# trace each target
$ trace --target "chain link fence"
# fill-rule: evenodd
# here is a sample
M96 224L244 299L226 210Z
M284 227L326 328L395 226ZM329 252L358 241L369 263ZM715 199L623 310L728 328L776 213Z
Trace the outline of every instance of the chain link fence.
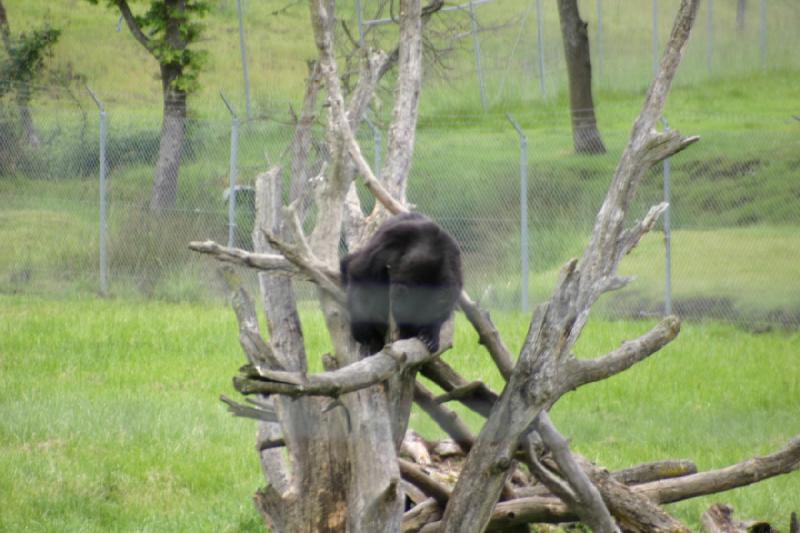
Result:
M437 58L426 71L426 83L445 107L457 95L484 109L509 101L529 101L556 97L568 85L557 3L541 0L533 0L512 4L495 0L462 0L429 22L428 54ZM800 65L800 55L795 52L800 44L800 32L794 31L800 16L800 3L786 0L749 0L737 3L732 0L705 0L701 5L691 41L682 62L677 84L691 84L716 78L735 76L767 69L797 69ZM652 77L670 32L680 0L582 0L579 4L581 18L586 22L590 41L593 82L597 88L628 91L643 88ZM369 43L370 31L376 34L387 24L388 8L375 12L364 7L363 24ZM355 20L347 20L353 29L357 26Z
M159 144L159 118L124 112L107 112L106 157L106 247L100 244L100 134L96 110L48 110L33 110L40 145L31 147L11 114L2 117L0 143L0 290L7 292L109 291L111 295L155 297L177 300L200 299L218 293L214 262L187 250L188 241L209 239L248 248L253 224L253 183L256 175L273 165L282 165L288 181L294 128L274 120L242 122L231 136L232 122L188 120L175 207L157 215L148 208ZM789 117L729 117L729 127L697 132L698 117L672 117L672 124L686 133L699 134L703 141L649 172L631 216L640 218L650 206L665 200L665 179L669 179L670 232L659 226L621 265L622 274L638 277L626 288L603 298L596 311L614 317L659 316L669 307L683 317L723 319L755 327L800 326L800 231L800 123ZM470 127L471 117L453 117L419 128L408 193L410 202L445 226L458 240L464 252L467 289L489 309L529 308L549 297L563 263L582 252L617 162L629 132L601 129L609 153L590 156L574 155L570 130L526 130L524 124L536 124L536 117L518 117L523 125L484 131ZM364 125L359 134L364 153L379 161L387 138L381 127ZM318 161L325 157L322 131L317 131L312 158ZM232 168L236 176L235 210L229 205ZM101 287L101 262L108 271ZM361 190L366 207L373 201Z

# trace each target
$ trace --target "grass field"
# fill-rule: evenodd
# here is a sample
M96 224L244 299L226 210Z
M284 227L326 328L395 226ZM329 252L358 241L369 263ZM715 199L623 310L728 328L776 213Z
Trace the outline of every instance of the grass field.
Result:
M181 171L178 210L168 221L151 219L141 208L149 196L161 106L156 65L109 9L82 1L4 0L12 31L28 31L46 19L64 28L52 64L73 67L105 101L109 114L111 299L97 299L97 129L95 109L82 87L76 88L79 107L54 86L36 94L32 108L46 148L0 176L0 464L0 532L211 531L250 532L264 529L249 499L263 481L253 448L255 424L228 416L217 397L232 392L230 379L242 361L233 313L206 295L207 271L184 247L189 239L225 239L226 223L220 192L227 186L229 117L218 96L220 89L243 110L235 0L213 1L202 46L210 53L198 93L190 98L189 139ZM744 328L709 320L685 324L679 338L658 355L617 377L565 396L552 415L577 450L611 469L664 458L693 458L701 469L714 468L776 450L800 431L799 331L753 327L787 318L800 325L800 208L798 123L790 117L800 109L796 2L769 1L766 66L759 68L757 10L753 7L744 33L733 32L734 2L715 2L713 35L703 10L665 112L672 127L703 139L672 162L673 286L676 302L712 303ZM444 219L467 247L470 290L488 304L517 300L518 139L504 113L513 113L529 137L529 214L533 302L550 295L560 265L581 251L651 74L650 2L632 9L630 0L604 0L605 58L603 74L595 77L598 122L610 153L603 157L573 155L555 6L545 2L546 98L540 97L535 69L535 23L528 0L504 0L479 7L490 108L481 111L470 39L458 42L444 72L428 64L409 193L420 210ZM240 182L248 185L267 162L285 164L291 129L281 124L289 103L297 104L314 46L302 2L245 1L252 88L256 112L270 117L241 130ZM800 473L670 507L695 530L702 511L717 500L733 504L739 517L765 519L786 531L790 511L800 511ZM622 297L645 312L660 304L664 270L661 234L653 233L622 263L621 273L639 278ZM576 350L581 357L601 354L648 329L652 321L592 320ZM465 322L459 319L451 364L499 389L502 383ZM528 317L499 311L492 315L514 352L526 334ZM305 307L301 313L310 354L322 354L329 347L319 315ZM647 177L633 215L661 199L659 169ZM677 1L661 1L660 38L664 42ZM424 415L414 412L411 425L430 437L439 431ZM373 110L380 127L392 106L382 93ZM580 2L595 38L595 2ZM709 71L705 50L712 36L716 52ZM355 27L349 4L340 10L341 19ZM369 132L362 131L365 154L371 152ZM481 420L463 413L476 431Z
M261 531L261 522L249 499L263 481L253 448L255 424L229 416L217 399L220 393L231 394L230 379L244 358L238 348L234 315L222 305L198 305L85 298L67 300L0 295L0 531L99 531ZM566 396L554 409L555 421L579 451L611 469L664 458L691 458L703 469L714 468L778 449L800 430L797 407L800 402L800 380L796 371L800 334L774 333L754 335L723 324L686 325L678 339L656 356L621 375ZM790 511L800 509L797 473L751 487L674 506L670 509L694 528L702 510L718 500L733 504L740 516L771 520L776 527L786 528ZM591 322L575 351L581 356L597 356L648 329L650 322ZM483 377L496 388L501 382L466 323L459 318L454 349L446 358L471 378ZM501 313L493 317L513 351L520 347L528 324L525 316ZM321 354L328 347L319 315L308 309L302 313L309 354ZM437 434L432 422L414 412L411 425L430 437ZM466 419L477 429L479 421L469 414Z

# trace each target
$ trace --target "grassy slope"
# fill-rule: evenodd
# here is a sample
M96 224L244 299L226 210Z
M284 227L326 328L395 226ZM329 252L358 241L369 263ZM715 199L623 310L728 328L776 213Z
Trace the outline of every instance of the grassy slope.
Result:
M231 313L199 306L88 300L58 301L2 296L0 300L0 474L0 530L187 530L256 531L261 524L248 499L261 480L252 450L253 425L227 417L215 398L229 389L229 377L240 360ZM795 410L800 394L794 366L799 336L776 333L758 336L714 324L685 327L680 339L661 355L622 376L569 395L553 414L580 451L611 467L665 457L692 457L705 469L775 449L798 430ZM586 164L569 157L567 103L555 76L547 102L511 91L497 99L499 74L491 73L492 113L479 113L473 75L461 76L457 85L429 86L423 94L419 149L450 156L429 166L429 172L454 180L473 175L480 164L493 176L500 161L513 176L516 140L502 113L511 111L529 133L538 164L582 177ZM768 130L782 139L793 139L797 128L786 115L800 106L797 69L792 67L792 4L770 4L776 15L770 46L779 69L753 74L723 64L712 81L704 75L702 23L666 109L672 124L686 133L702 133L727 158L750 158ZM116 34L114 12L80 1L5 0L14 32L47 18L64 24L64 35L56 53L59 62L69 60L107 102L114 128L156 120L161 107L155 64L124 30ZM3 180L0 242L14 243L0 255L0 268L16 267L23 286L29 268L90 270L95 262L95 216L84 202L97 194L93 178L78 181ZM780 240L766 242L761 227L724 230L728 240L687 227L675 235L677 293L708 290L691 285L693 273L724 264L745 248L748 262L737 261L735 280L753 280L770 299L798 301L791 251L800 249L793 231L778 229ZM256 102L262 110L297 99L313 48L302 3L277 16L268 14L285 3L247 1L251 79ZM618 149L641 103L643 81L649 74L649 10L636 15L619 2L607 1L607 74L597 94L599 124ZM242 106L234 1L216 2L208 21L209 64L192 104L195 116L225 116L217 95L220 88ZM787 511L799 508L795 476L678 507L683 518L694 522L703 507L718 499L733 503L742 516L765 518L785 527ZM642 331L644 323L598 323L589 327L579 353L597 354ZM537 257L548 255L535 294L549 293L560 254L577 252L585 236L555 231L544 236L551 241ZM763 213L791 193L791 173L782 171L765 183L751 183L767 200L751 209ZM118 202L135 202L148 192L150 168L140 165L124 171ZM491 375L471 333L459 327L457 366ZM637 286L656 287L657 265L636 254L624 266L644 278ZM497 321L515 349L525 334L525 318L502 314ZM719 250L711 266L693 251L728 242L737 245ZM554 40L546 48L557 73L559 49ZM503 16L489 5L480 16L488 23ZM428 433L435 429L417 413L413 423ZM731 19L729 5L714 4L723 21ZM714 291L731 291L727 270ZM724 134L730 129L758 131L754 137ZM62 104L43 95L37 105L52 108ZM773 158L788 171L794 154ZM642 243L641 255L658 246L657 238ZM513 0L500 9L524 11L521 1ZM223 176L227 165L224 153L213 171ZM719 32L717 48L736 53ZM444 187L443 179L419 189L421 199L430 193L424 187ZM414 172L424 174L427 164L418 157ZM662 2L661 21L668 21L669 2ZM470 187L472 198L488 198L481 189ZM460 67L472 64L468 53L457 58ZM474 146L491 147L475 161ZM487 64L492 65L492 42L486 42ZM321 352L325 340L316 338L312 352ZM715 195L696 187L683 194ZM583 177L566 185L588 188ZM308 326L307 335L319 334L321 327ZM582 6L588 19L593 17L590 3ZM550 12L546 28L558 28Z
M0 531L259 531L260 523L249 497L262 482L253 450L254 424L228 416L216 397L231 392L230 379L241 360L233 314L223 307L88 299L70 301L0 296L0 493ZM724 325L686 326L679 339L656 357L617 377L570 394L554 410L555 419L579 451L612 468L663 458L693 458L702 469L717 467L781 447L799 429L795 407L800 401L800 383L794 371L800 336L776 333L754 336ZM746 489L677 506L677 515L695 525L702 508L719 499L734 504L741 516L763 518L785 527L789 511L800 507L796 474ZM591 322L576 351L585 357L600 354L647 329L647 322ZM455 351L447 357L471 377L485 377L496 388L501 382L466 324L459 319ZM513 313L494 317L513 351L518 349L524 337L527 318ZM318 315L302 313L311 354L322 354L328 345ZM431 421L415 412L411 424L429 436L437 433Z

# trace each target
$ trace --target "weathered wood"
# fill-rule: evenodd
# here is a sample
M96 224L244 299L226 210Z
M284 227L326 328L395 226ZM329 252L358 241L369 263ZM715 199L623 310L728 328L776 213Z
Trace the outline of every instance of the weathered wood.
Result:
M474 442L475 437L465 423L458 417L457 413L446 407L437 403L432 393L421 383L416 382L414 392L414 400L458 445L465 452L469 450Z
M692 461L686 460L664 460L638 465L611 473L612 478L619 482L629 486L670 478L675 478L697 473L697 467Z
M636 490L632 489L613 479L607 471L585 462L581 461L581 466L587 473L597 487L612 514L623 530L635 533L648 533L654 531L660 531L680 533L690 533L688 527L670 515L654 502Z
M561 497L575 513L580 517L582 522L588 526L596 533L604 532L617 533L619 529L614 522L598 490L586 474L579 466L572 455L567 441L558 431L552 423L546 411L542 411L536 419L534 426L542 441L549 449L563 476L573 490L569 498ZM553 488L557 489L558 485L554 483Z
M401 452L412 459L416 463L424 466L430 464L431 462L430 452L427 444L419 434L412 430L408 430L405 435L401 445Z
M752 484L767 478L790 473L800 469L800 435L795 437L782 449L774 453L761 457L755 457L721 469L689 475L678 478L661 480L636 486L634 490L659 503L670 503Z
M325 413L325 403L315 398L292 399L275 397L274 402L281 423L279 432L272 426L262 423L259 433L259 451L264 472L271 484L257 493L255 500L257 506L275 531L309 532L322 530L344 531L346 516L340 511L347 506L346 494L337 488L348 486L350 475L346 460L346 449L341 443L345 441L346 419L340 412ZM274 357L280 364L277 370L303 373L308 369L301 325L297 312L291 280L288 276L270 272L263 272L258 275ZM256 221L253 233L255 252L268 253L272 251L264 236L264 231L279 235L285 234L279 207L282 199L280 173L277 168L256 178ZM283 449L263 447L265 443L283 438L292 461L287 467ZM280 464L288 475L285 483L275 484L276 469ZM298 497L307 490L320 496L316 498ZM319 464L327 464L328 468L320 468Z
M402 527L401 531L404 533L415 533L419 531L428 523L437 521L441 516L442 508L434 498L429 498L408 511L403 515Z
M701 517L701 523L705 532L710 533L777 533L777 530L773 529L769 523L761 521L748 521L744 522L733 519L733 507L718 503L711 506Z
M380 352L335 370L309 374L302 372L281 372L255 367L253 373L234 379L235 388L244 394L280 394L294 397L307 396L323 396L336 397L381 383L395 375L425 363L434 357L417 338L398 340L384 347Z
M658 74L646 97L644 107L634 126L630 141L621 158L604 203L597 217L591 240L580 262L574 260L563 270L561 280L552 298L536 311L518 361L510 375L506 386L469 455L443 515L444 532L453 533L479 532L486 528L509 473L520 438L540 412L546 409L571 388L565 362L573 358L571 350L587 321L592 304L606 291L619 285L615 272L625 249L630 249L630 233L624 233L625 215L646 172L660 158L683 149L697 139L684 139L679 133L655 134L654 129L684 50L697 12L699 0L683 0ZM644 230L646 225L637 226Z
M283 256L279 254L267 254L250 252L240 249L223 246L213 241L191 241L188 249L210 255L220 261L266 271L275 271L293 275L305 279L310 279L307 275L301 274L300 270ZM336 271L329 271L329 275Z
M423 467L409 461L402 459L398 459L399 466L403 477L421 490L426 494L435 499L441 506L445 505L450 496L450 489L436 481L424 471Z
M440 357L432 360L421 367L421 374L435 383L444 390L449 392L458 389L470 388L468 393L460 394L458 400L468 408L484 417L488 417L494 404L495 404L499 396L482 383L474 387L469 387L470 382L465 379Z

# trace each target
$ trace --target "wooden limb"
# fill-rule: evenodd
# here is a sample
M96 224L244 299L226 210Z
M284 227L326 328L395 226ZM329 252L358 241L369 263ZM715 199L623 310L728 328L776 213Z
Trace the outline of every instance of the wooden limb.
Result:
M545 489L545 492L538 495L545 496L552 494L557 496L570 508L574 511L578 503L578 497L573 490L571 486L543 463L539 458L539 452L533 444L532 439L528 439L527 452L527 460L528 466L531 472L541 483L541 487Z
M414 401L447 433L461 448L465 453L469 451L475 439L472 433L465 423L458 417L457 413L443 405L439 404L432 393L423 385L417 381L414 390Z
M611 473L612 478L619 482L629 486L670 478L675 478L697 473L697 467L692 461L686 460L665 460L635 466Z
M722 469L644 484L629 488L613 480L602 469L581 461L581 465L597 485L610 509L622 526L633 531L688 531L684 525L664 513L657 505L729 490L775 476L792 472L800 468L800 436L792 439L784 448L773 454L748 460ZM525 523L553 523L573 521L577 518L558 498L545 496L533 496L498 503L493 511L486 531L502 531L504 527ZM440 521L429 523L420 530L425 533L444 531L444 524ZM651 515L642 519L643 505L656 510L664 515ZM631 494L642 499L629 500ZM616 494L620 486L623 494ZM621 501L615 500L618 495Z
M213 241L191 241L188 248L193 251L210 255L219 261L264 271L273 271L309 279L307 275L302 274L297 267L280 254L250 252L236 248L223 246Z
M434 498L429 498L408 511L403 516L401 533L415 533L419 531L428 523L439 520L441 516L442 508Z
M270 232L264 232L264 235L268 242L301 271L323 291L327 293L333 300L344 306L346 303L346 295L339 283L339 276L326 273L326 269L324 265L314 257L307 255L307 251L303 249L302 244L289 244Z
M620 256L624 256L630 253L635 247L643 236L650 231L662 214L665 212L670 204L663 202L655 206L651 207L645 217L631 228L624 231L619 238L618 248Z
M251 367L255 372L248 372L243 376L234 379L234 386L243 394L262 394L267 395L276 394L294 397L307 396L323 396L336 397L381 383L406 369L420 365L434 357L419 340L414 338L396 341L379 352L371 356L334 370L308 375L302 372L292 372L274 371L257 366Z
M406 497L412 502L416 505L421 504L429 499L427 495L417 487L404 479L401 479L400 485Z
M444 394L437 396L434 400L435 402L440 404L449 402L455 400L459 400L463 398L472 396L478 388L485 387L485 384L481 381L473 381L461 387L451 389L451 390Z
M229 300L236 316L239 327L239 337L240 343L250 364L270 368L284 368L287 363L284 356L275 351L263 338L260 333L254 302L244 287L238 274L231 267L222 267L219 272L227 291Z
M624 342L621 347L598 359L586 360L581 360L571 357L567 361L567 371L571 378L574 387L602 380L625 370L648 357L659 350L677 336L680 330L680 320L674 316L668 316L647 333L637 339Z
M127 0L113 0L119 9L121 14L133 36L147 51L154 55L155 55L155 46L149 37L143 33L136 20L128 4Z
M637 486L634 490L659 503L670 503L708 494L712 494L755 483L764 479L793 472L800 469L800 434L791 440L784 448L772 454L761 457L756 457L721 469L699 473L678 478L662 480Z
M397 89L391 124L388 137L387 156L381 175L383 182L387 185L390 195L404 205L407 179L412 160L422 78L422 10L420 0L400 0L400 24ZM415 13L416 16L403 16L409 12Z
M566 502L580 518L583 523L590 527L592 531L615 533L619 531L600 494L587 475L578 465L571 453L568 442L558 431L552 423L546 411L541 411L533 425L544 443L550 451L561 473L572 489L574 500Z
M472 324L479 336L479 342L486 348L502 376L507 380L510 375L514 365L513 358L510 352L503 342L497 329L491 320L488 312L483 311L479 307L469 296L466 291L462 291L459 302L460 306L470 323Z
M693 462L686 460L664 460L638 465L617 471L611 472L611 478L627 486L632 486L664 479L680 477L696 473L698 469ZM516 488L517 497L549 496L550 492L548 488L540 484L530 487ZM581 461L590 462L577 454L573 454Z
M274 410L269 410L240 404L221 394L220 401L226 404L232 415L238 417L243 417L268 422L278 422L278 417Z
M403 478L410 482L427 494L436 500L439 505L444 506L450 496L450 489L441 484L425 473L422 467L404 459L400 458L398 461Z
M588 475L600 492L608 508L623 530L636 533L648 533L654 531L668 531L678 533L689 533L689 529L679 521L667 513L654 502L635 490L615 481L607 471L584 460L579 460L581 467Z
M307 191L312 175L311 164L309 160L311 154L313 137L312 128L316 117L317 99L321 84L319 63L312 60L309 64L309 78L306 84L306 90L303 101L303 105L300 116L296 123L294 135L291 146L292 155L291 172L291 184L289 202L299 201L298 208L298 215L301 220L305 220L306 213L310 205L310 196Z
M360 247L365 238L365 229L366 221L357 192L355 182L351 184L345 199L344 209L345 211L345 221L344 226L345 240L349 250L354 250Z
M470 388L469 394L459 395L458 400L468 408L484 417L488 417L493 406L498 399L498 395L481 382L476 388L469 387L469 382L441 358L437 358L422 366L420 370L423 376L431 380L444 390L448 392L460 389Z
M742 521L734 520L733 515L733 508L724 504L717 503L711 506L701 517L701 522L703 529L706 533L777 533L777 530L773 529L769 523L761 521Z
M616 276L619 254L619 238L628 209L656 151L661 147L653 144L653 126L662 112L666 96L688 41L690 31L696 17L699 0L682 0L661 68L651 88L611 183L603 205L598 213L591 240L580 261L570 261L551 299L537 309L518 360L508 376L506 386L468 456L442 519L446 533L476 533L486 528L492 517L492 510L502 491L521 437L541 412L549 408L576 383L568 373L572 349L588 319L591 307ZM688 144L677 136L669 145L677 149Z
M428 445L419 434L412 430L407 430L401 445L401 452L407 456L412 458L414 462L423 466L431 463L431 459Z

